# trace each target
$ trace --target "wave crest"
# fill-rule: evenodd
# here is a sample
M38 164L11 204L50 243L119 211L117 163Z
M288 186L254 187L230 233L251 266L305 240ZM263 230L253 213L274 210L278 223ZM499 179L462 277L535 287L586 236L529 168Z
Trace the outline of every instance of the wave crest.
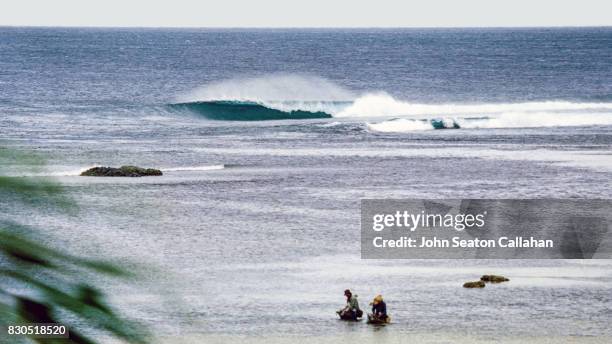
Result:
M304 119L331 118L333 115L320 111L292 110L284 111L253 102L237 101L206 101L202 102L198 102L171 104L170 107L173 109L186 110L213 120L240 121L284 120L289 119Z
M378 119L379 123L366 123L370 130L385 132L401 132L405 131L454 128L502 128L612 125L612 103L592 102L575 102L559 100L512 103L447 103L435 104L417 103L400 100L384 92L367 93L359 96L328 80L312 76L292 75L273 75L264 77L243 79L232 79L211 84L199 89L184 97L176 104L169 105L174 109L184 109L214 120L248 121L294 119L342 118L372 121Z

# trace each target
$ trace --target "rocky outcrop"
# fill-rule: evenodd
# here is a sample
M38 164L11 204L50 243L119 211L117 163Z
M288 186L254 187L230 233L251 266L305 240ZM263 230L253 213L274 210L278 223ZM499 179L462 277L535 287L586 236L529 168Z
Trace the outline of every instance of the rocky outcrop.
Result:
M89 176L112 177L132 177L155 176L161 176L162 174L161 170L149 168L143 168L135 166L122 166L118 168L108 167L94 167L89 169L85 171L80 174L82 176Z
M479 279L484 282L499 283L509 281L509 279L503 276L495 275L484 275Z
M484 288L485 286L485 282L481 281L474 281L472 282L467 282L463 284L463 287L466 288Z

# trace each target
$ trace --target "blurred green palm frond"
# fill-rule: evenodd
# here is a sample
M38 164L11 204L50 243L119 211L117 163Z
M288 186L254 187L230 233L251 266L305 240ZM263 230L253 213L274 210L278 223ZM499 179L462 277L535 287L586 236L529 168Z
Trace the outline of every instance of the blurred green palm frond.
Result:
M41 343L97 343L96 336L112 336L129 343L146 343L146 334L140 326L119 316L107 302L104 293L91 282L103 278L132 278L134 274L113 263L76 256L48 245L48 236L42 234L44 230L27 226L6 218L6 214L0 213L0 324L7 325L45 323L64 323L67 313L71 324L78 323L80 328L69 327L70 338L28 338L33 341ZM31 212L52 207L63 215L76 211L76 206L65 193L62 186L52 180L38 177L24 177L13 171L16 167L29 171L40 171L44 169L44 159L32 154L0 147L0 209L27 209ZM6 333L1 333L0 338L14 342L20 338L14 337L8 338Z

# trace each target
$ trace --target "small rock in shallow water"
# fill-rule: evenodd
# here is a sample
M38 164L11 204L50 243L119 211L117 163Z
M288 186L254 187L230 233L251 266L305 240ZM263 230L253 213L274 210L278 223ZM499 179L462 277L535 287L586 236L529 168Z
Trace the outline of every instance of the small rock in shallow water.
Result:
M475 281L473 282L468 282L464 283L463 287L466 288L483 288L485 287L485 283L482 281Z
M89 169L85 171L80 174L82 176L90 176L113 177L131 177L154 176L161 176L162 174L161 170L149 168L143 168L135 166L121 166L120 168L106 167L94 167Z
M499 283L509 281L509 279L503 276L495 275L484 275L479 279L484 282Z

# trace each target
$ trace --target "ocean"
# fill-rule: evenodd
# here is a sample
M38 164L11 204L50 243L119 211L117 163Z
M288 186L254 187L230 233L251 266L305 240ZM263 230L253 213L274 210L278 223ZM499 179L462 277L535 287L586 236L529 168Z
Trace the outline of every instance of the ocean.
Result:
M1 28L0 33L0 144L7 148L35 152L47 160L46 170L33 173L19 165L2 167L9 175L30 177L49 176L62 183L79 207L77 214L36 213L4 203L5 217L45 229L55 245L75 254L105 258L144 271L136 282L98 281L120 312L147 325L161 340L232 342L241 340L339 342L401 342L402 338L433 342L469 342L494 338L504 340L609 342L612 337L612 260L360 260L360 199L365 198L612 198L612 28L432 29L185 29ZM363 308L378 293L384 294L393 323L381 329L338 321L335 312L344 305L343 290L349 288L357 294ZM127 178L79 177L80 171L95 166L135 165L162 169L163 177ZM463 289L462 284L483 274L503 274L510 282L478 290Z

